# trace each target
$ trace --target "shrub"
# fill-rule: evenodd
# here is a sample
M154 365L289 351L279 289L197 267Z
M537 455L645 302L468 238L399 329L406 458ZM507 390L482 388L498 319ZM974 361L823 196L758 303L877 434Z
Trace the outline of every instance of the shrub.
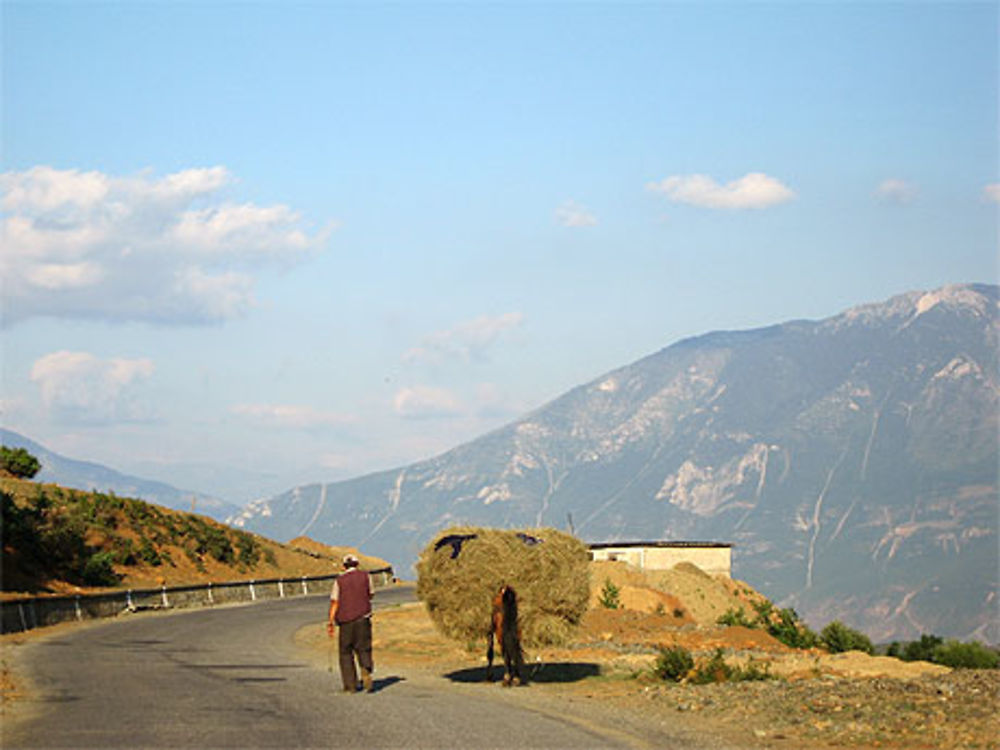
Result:
M1000 654L995 650L987 647L976 641L965 643L954 640L949 640L934 648L932 661L939 664L953 668L984 669L996 669L1000 664Z
M245 532L237 532L236 537L237 557L237 561L241 567L254 568L260 560L262 554L260 545L253 536Z
M654 667L654 674L660 679L678 682L685 678L694 668L694 660L689 650L680 646L676 646L668 648L660 646L658 650L658 655Z
M141 538L138 555L139 559L145 563L154 567L162 564L162 559L154 544L145 536Z
M901 658L902 649L900 644L898 641L894 641L889 644L886 650L886 656L897 658Z
M911 641L904 646L902 653L902 659L906 661L933 661L934 653L935 649L943 643L943 639L935 635L922 634L919 641Z
M608 609L618 609L620 606L620 589L608 577L603 585L599 600L600 605Z
M794 609L786 608L778 611L778 622L771 621L767 622L767 631L775 638L789 647L803 649L815 647L819 643L819 639L815 633L799 620L798 616Z
M98 552L91 555L87 560L82 571L82 578L85 584L93 586L112 586L118 584L118 577L113 569L114 552Z
M716 619L716 624L726 626L741 626L753 628L757 624L748 618L742 607L730 609Z
M838 653L853 650L861 651L871 655L874 651L873 644L866 635L845 625L838 621L832 621L823 628L820 635L820 639L824 646L832 653Z
M691 681L695 684L719 683L729 681L733 676L733 668L726 663L723 656L723 648L718 648L709 660L696 667L694 674L691 677Z
M24 479L31 479L40 471L41 465L37 458L23 448L10 448L6 446L0 446L0 468L16 477Z
M131 538L116 537L113 543L116 562L121 565L131 566L136 564L137 560L135 548Z

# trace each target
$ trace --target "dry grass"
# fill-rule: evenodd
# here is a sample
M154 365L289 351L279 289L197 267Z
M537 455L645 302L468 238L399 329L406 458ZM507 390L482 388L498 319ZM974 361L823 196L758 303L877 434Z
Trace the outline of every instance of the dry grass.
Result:
M470 527L454 527L441 532L423 551L417 564L418 580L417 594L426 606L431 618L442 634L462 643L476 642L485 637L490 622L492 597L503 584L511 585L517 592L523 644L529 647L566 642L586 610L590 589L587 548L578 539L556 529L501 530ZM438 541L450 535L474 535L461 544L459 553L453 557L453 548L447 545L435 550ZM540 541L526 544L519 533Z

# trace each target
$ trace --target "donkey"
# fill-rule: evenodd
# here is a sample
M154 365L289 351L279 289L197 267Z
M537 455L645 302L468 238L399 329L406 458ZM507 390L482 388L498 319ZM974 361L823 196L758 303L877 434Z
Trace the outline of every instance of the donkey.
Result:
M487 680L493 682L494 639L499 642L504 665L503 686L521 685L524 681L524 668L523 655L520 642L521 638L518 616L517 597L515 590L510 585L502 585L493 599L491 625L488 634L487 660L488 658Z

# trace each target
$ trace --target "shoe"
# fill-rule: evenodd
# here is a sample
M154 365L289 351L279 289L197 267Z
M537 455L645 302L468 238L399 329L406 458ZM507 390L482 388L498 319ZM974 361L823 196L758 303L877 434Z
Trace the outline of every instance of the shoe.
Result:
M373 680L371 672L363 671L362 674L362 682L363 688L366 693L373 693L374 689Z

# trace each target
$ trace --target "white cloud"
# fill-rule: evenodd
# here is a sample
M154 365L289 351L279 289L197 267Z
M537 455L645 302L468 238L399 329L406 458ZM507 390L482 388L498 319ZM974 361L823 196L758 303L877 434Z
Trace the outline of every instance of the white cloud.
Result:
M485 357L488 350L498 339L504 333L520 326L523 322L524 316L519 312L512 312L497 316L482 316L459 324L450 329L435 332L425 337L418 346L407 351L403 356L405 362L415 362L428 361L435 362L450 358L455 358L468 361Z
M125 177L40 166L25 171L0 174L0 206L7 215L1 220L4 253L0 261L0 279L4 280L3 317L7 324L35 316L154 322L168 324L200 324L218 322L243 315L255 304L253 271L267 266L291 264L321 246L330 230L307 231L299 213L284 205L261 206L229 202L221 192L234 181L225 167L189 169L157 178L147 172Z
M707 208L720 209L760 209L790 201L795 197L795 193L778 180L763 173L751 173L720 186L713 178L700 174L670 176L658 182L648 183L647 190L665 195L671 201Z
M405 418L434 418L458 416L464 411L459 399L451 392L445 389L428 386L417 385L400 389L395 395L393 401L393 408L398 415Z
M264 404L239 404L230 408L231 413L274 427L309 430L322 427L341 426L354 423L355 419L349 416L315 409L311 407L298 405Z
M875 192L875 197L883 202L901 204L906 204L911 202L916 198L918 191L915 185L905 180L897 178L888 178L880 183Z
M556 210L555 215L557 223L566 227L582 227L595 226L598 222L596 216L586 208L569 199L559 206Z
M34 363L30 375L32 381L39 387L43 403L54 418L61 421L91 424L106 424L124 422L147 421L151 413L136 400L136 387L151 377L155 369L153 362L147 358L132 359L118 358L102 359L90 353L62 350L43 356Z
M1000 183L991 183L984 186L982 193L983 199L988 202L1000 203Z

